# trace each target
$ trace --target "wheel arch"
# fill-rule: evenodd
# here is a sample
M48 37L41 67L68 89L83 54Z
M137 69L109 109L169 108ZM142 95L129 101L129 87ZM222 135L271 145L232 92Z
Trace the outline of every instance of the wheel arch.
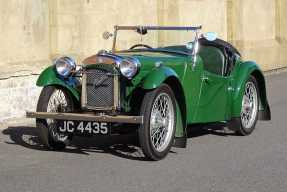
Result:
M264 76L258 65L255 62L249 61L240 64L239 69L237 69L237 72L234 79L235 83L233 97L232 117L239 117L241 112L243 94L244 94L245 85L246 81L248 81L249 77L252 76L256 79L258 86L260 98L259 96L259 102L260 106L259 111L259 119L262 120L270 120L271 118L270 108L268 102L266 91L266 85Z
M176 128L175 141L174 146L177 147L186 147L186 138L187 133L186 130L187 124L186 120L187 118L186 105L186 101L185 97L184 90L176 72L172 69L168 67L164 66L162 66L162 67L155 69L144 78L142 85L142 89L146 91L148 91L154 89L158 87L164 83L168 85L172 90L175 96L177 103L176 107L178 112L177 115L177 123Z
M267 97L266 88L265 78L260 70L255 70L253 71L252 71L251 75L256 79L259 91L260 98L259 103L259 117L257 117L261 120L271 120L271 114L269 105Z
M37 81L36 85L40 87L53 86L61 87L68 91L71 95L76 102L77 100L77 103L80 103L80 93L76 88L76 87L74 83L71 79L68 79L66 80L59 77L58 76L55 71L52 65L43 71L38 78Z
M62 84L60 84L54 83L56 84L50 83L52 84L48 84L43 87L52 86L53 86L57 88L61 89L67 92L72 99L74 103L75 107L75 108L79 108L81 106L80 97L81 96L77 97L71 90L70 88L69 90L69 87Z
M171 88L173 92L176 99L177 105L180 111L180 114L178 114L177 120L181 119L181 126L180 123L177 123L177 128L176 137L186 137L186 130L187 122L186 124L187 119L186 114L187 116L186 107L186 101L184 91L182 86L180 82L176 77L172 76L170 76L163 82L166 84Z

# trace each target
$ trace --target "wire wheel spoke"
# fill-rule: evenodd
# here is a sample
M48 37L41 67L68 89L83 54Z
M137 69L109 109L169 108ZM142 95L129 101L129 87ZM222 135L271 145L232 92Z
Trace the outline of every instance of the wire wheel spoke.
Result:
M168 145L169 145L172 135L174 127L174 113L173 104L171 99L169 95L165 93L160 93L155 99L151 112L150 129L150 133L151 141L155 149L160 152L165 150Z
M58 89L54 91L50 97L47 107L47 112L68 112L69 110L69 108L66 96L64 92L62 90ZM57 141L64 141L67 139L68 135L64 134L59 132L57 120L51 119L47 119L46 121L49 129L50 135Z
M245 90L242 102L241 117L241 121L243 126L247 129L252 128L253 125L256 120L257 113L258 109L258 98L257 91L256 87L253 82L247 82L246 87L245 85Z

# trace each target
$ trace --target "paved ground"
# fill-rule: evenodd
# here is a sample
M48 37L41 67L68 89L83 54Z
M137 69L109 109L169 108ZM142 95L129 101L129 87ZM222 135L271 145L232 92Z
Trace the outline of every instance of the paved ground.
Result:
M21 122L22 125L2 126L0 137L0 191L7 192L38 192L65 191L86 192L90 191L105 192L136 191L173 192L177 191L200 192L274 192L287 192L287 78L287 73L267 77L268 92L272 113L272 121L259 123L256 130L251 136L245 137L234 136L229 132L225 132L219 127L215 130L208 130L209 126L203 130L196 127L190 127L187 149L173 149L166 159L158 162L145 161L140 151L133 145L127 143L135 143L132 136L92 139L77 139L70 148L63 152L57 152L45 151L38 142L37 131L32 124Z

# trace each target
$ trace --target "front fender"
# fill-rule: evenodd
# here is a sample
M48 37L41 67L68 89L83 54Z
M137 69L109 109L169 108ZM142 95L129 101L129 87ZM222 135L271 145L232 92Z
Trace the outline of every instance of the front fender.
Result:
M263 74L259 67L255 62L251 61L247 61L240 64L234 75L234 84L233 89L234 91L232 99L233 106L232 107L232 116L235 117L239 117L241 112L242 103L242 99L244 94L246 81L248 80L251 75L255 77L258 83L258 87L260 95L260 107L259 105L260 114L264 114L265 117L260 118L264 120L269 120L271 117L270 110L266 94L266 90L265 81Z
M76 84L73 77L66 79L64 79L58 76L55 71L53 66L49 66L51 67L46 68L40 75L37 80L36 85L42 87L52 85L57 85L65 88L70 91L71 94L76 98L79 103L80 99L80 94L78 90L76 88Z
M163 83L165 82L170 85L174 92L176 92L176 90L181 90L180 88L181 88L180 84L176 84L176 79L179 80L178 76L174 70L168 67L163 66L159 68L157 68L151 72L145 77L143 81L142 88L146 90L154 89L158 87ZM176 130L174 143L173 147L179 147L183 148L186 147L186 113L185 109L186 105L183 91L180 95L180 91L175 95L177 100L176 105L177 114L176 117ZM173 81L174 85L174 86L171 85L173 84L169 81ZM176 86L178 87L173 87ZM181 95L182 97L179 96Z
M142 88L145 89L149 90L150 89L154 89L158 87L168 78L173 76L174 77L178 78L178 76L174 70L168 67L163 66L155 69L151 72L143 79Z

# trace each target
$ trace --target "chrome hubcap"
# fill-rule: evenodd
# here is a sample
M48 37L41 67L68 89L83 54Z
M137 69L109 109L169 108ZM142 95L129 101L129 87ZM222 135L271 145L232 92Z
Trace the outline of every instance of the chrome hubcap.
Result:
M255 83L249 82L246 84L245 91L242 102L241 117L241 121L243 126L247 129L253 128L252 127L256 119L257 114L258 110L258 97L256 88L254 84Z
M153 146L158 152L161 152L165 150L168 146L172 138L172 135L174 127L174 109L172 101L169 95L165 93L160 93L156 98L153 104L153 105L151 113L150 126L150 135Z
M50 97L47 108L47 112L67 112L68 106L66 96L62 90L58 89L53 92L53 93ZM50 133L52 137L55 141L64 141L66 140L68 136L59 132L58 130L57 121L53 119L46 119L47 123Z

